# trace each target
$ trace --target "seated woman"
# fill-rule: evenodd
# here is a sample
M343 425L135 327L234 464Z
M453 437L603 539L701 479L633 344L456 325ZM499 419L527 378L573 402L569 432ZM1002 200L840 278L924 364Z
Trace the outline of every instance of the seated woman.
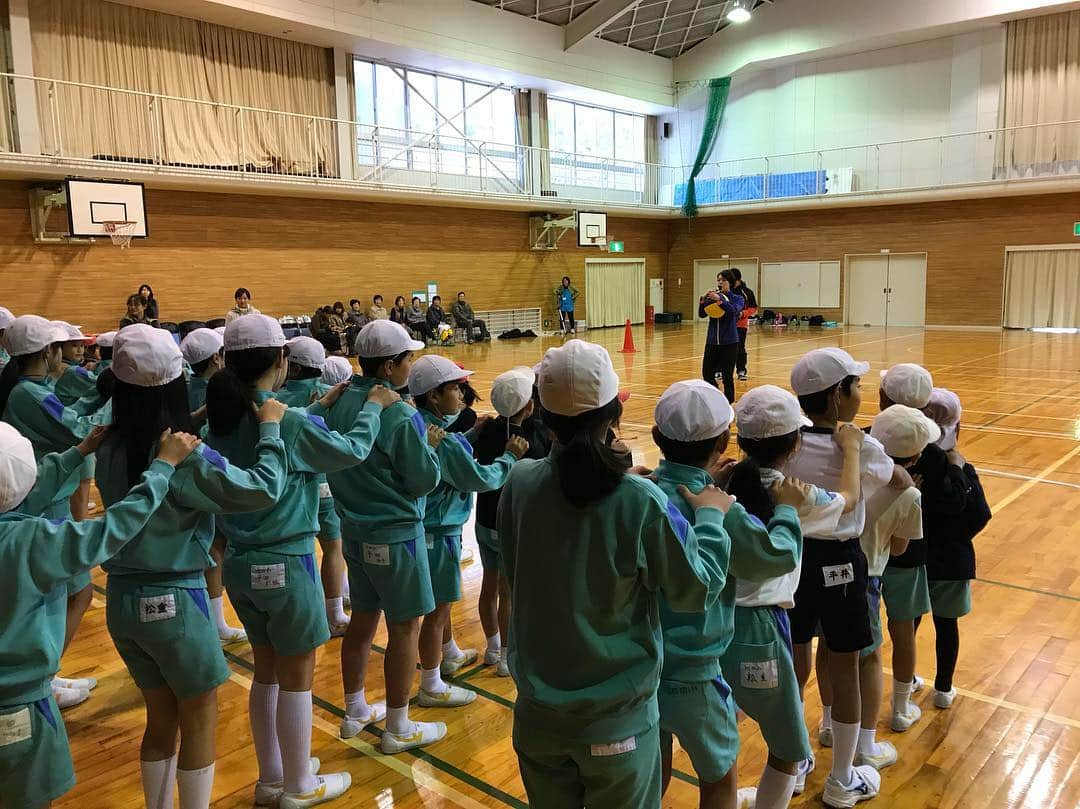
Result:
M410 307L405 313L405 326L410 330L427 342L431 342L436 339L435 334L431 326L427 321L425 312L421 308L420 298L413 296Z
M406 315L407 309L406 304L406 300L404 296L399 295L395 299L393 308L389 311L389 319L404 326L407 326Z
M239 317L251 314L260 314L260 311L251 305L251 294L248 289L241 287L234 292L234 296L235 306L226 313L226 325Z
M147 284L142 284L138 290L138 294L143 298L145 311L144 314L145 318L155 326L159 318L159 314L158 303L154 295L152 288Z
M138 292L129 296L127 300L127 313L124 317L120 319L118 328L121 329L134 324L144 324L153 326L157 324L151 322L146 316L144 299Z
M344 320L339 316L335 315L331 306L327 305L316 310L310 325L311 335L323 345L328 353L339 354L345 353L345 327Z

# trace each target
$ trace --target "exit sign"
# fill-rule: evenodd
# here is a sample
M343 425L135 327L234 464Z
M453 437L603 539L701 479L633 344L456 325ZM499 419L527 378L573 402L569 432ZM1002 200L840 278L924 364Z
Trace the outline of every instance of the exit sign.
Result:
M1076 222L1075 224L1074 222L1074 236L1079 237L1080 237L1080 222Z
M609 252L615 252L620 253L624 252L624 241L612 241L608 243ZM1080 222L1077 225L1077 232L1080 236Z

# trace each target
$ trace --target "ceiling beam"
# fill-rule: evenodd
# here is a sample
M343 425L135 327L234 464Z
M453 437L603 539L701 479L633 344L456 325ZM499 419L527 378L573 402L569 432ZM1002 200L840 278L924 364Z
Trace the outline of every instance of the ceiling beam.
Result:
M593 5L564 27L564 50L569 51L581 42L593 36L615 19L633 7L637 6L641 0L600 0Z

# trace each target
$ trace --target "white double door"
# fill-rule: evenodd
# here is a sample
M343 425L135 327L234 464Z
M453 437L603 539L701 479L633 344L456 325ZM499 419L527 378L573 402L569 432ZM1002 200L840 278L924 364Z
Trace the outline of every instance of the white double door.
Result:
M724 258L720 259L712 259L694 260L694 274L695 292L693 302L695 320L707 320L708 318L697 318L697 301L706 293L717 289L716 277L721 271L736 268L740 270L744 282L755 294L760 300L759 275L759 260L755 258Z
M925 253L887 254L853 255L847 257L846 293L847 307L846 321L849 325L919 327L925 325L925 305L927 258Z

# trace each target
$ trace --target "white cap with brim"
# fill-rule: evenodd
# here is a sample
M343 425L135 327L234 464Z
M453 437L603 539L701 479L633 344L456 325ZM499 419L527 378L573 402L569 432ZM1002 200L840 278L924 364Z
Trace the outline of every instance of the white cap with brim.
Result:
M181 376L183 372L183 357L170 332L144 324L131 324L118 333L114 342L112 370L117 379L125 383L141 387L158 387L169 383Z
M920 409L926 406L929 401L933 388L932 376L928 370L916 364L903 363L894 366L881 373L881 388L893 403Z
M63 330L67 335L64 342L86 342L89 338L81 331L81 327L73 325L65 321L52 321L57 327Z
M424 343L412 339L406 329L401 324L388 320L373 320L363 327L357 336L354 347L358 356L368 358L393 357L408 351L418 351L425 347Z
M672 440L688 443L717 438L729 429L734 416L731 406L722 392L714 386L700 380L688 380L674 383L659 397L654 412L654 420L661 434Z
M829 347L810 351L797 362L791 371L790 380L792 390L799 396L807 395L826 390L836 385L849 376L861 377L869 371L869 363L856 361L845 351L839 348Z
M734 407L735 420L739 436L747 439L759 440L788 435L812 423L802 414L798 399L788 391L774 385L763 385L754 388L742 395Z
M6 307L0 307L0 331L7 328L15 321L15 317Z
M327 360L325 348L318 340L305 336L298 336L287 342L289 349L288 358L289 362L303 367L322 370Z
M95 343L99 348L112 348L114 344L115 338L118 333L117 331L107 331L109 332L102 333L96 336Z
M427 393L446 383L464 381L475 373L461 368L455 363L442 355L425 355L412 364L408 379L409 393L413 396L419 396Z
M541 402L545 410L558 415L575 416L604 407L619 396L619 379L613 368L610 356L605 348L596 344L574 339L559 347L549 349L543 359L538 380L538 386Z
M224 346L223 338L214 331L207 328L198 328L188 333L180 344L180 349L184 359L191 365L196 365L209 359L220 352Z
M957 434L962 415L962 407L959 397L953 391L943 388L934 388L927 404L922 411L935 422L941 429L941 436L937 442L938 446L947 451L955 448L957 443Z
M349 360L343 357L337 356L328 356L326 360L322 373L321 380L324 384L334 385L349 381L354 374L353 367Z
M53 344L67 340L67 330L53 322L37 315L25 315L16 318L3 334L3 343L10 355L17 357L34 354Z
M537 377L531 368L521 366L512 369L496 377L493 383L490 396L492 404L499 415L505 418L511 418L521 412L532 399L532 392Z
M285 346L285 336L278 321L268 316L260 314L250 314L235 319L225 327L223 338L225 352L264 348L273 348Z
M937 424L919 410L904 405L894 404L876 416L871 427L870 435L881 443L889 457L905 459L913 457L922 452L929 443L937 442L941 435L941 431Z
M24 501L36 483L38 470L31 442L9 424L0 421L0 512L9 512Z

